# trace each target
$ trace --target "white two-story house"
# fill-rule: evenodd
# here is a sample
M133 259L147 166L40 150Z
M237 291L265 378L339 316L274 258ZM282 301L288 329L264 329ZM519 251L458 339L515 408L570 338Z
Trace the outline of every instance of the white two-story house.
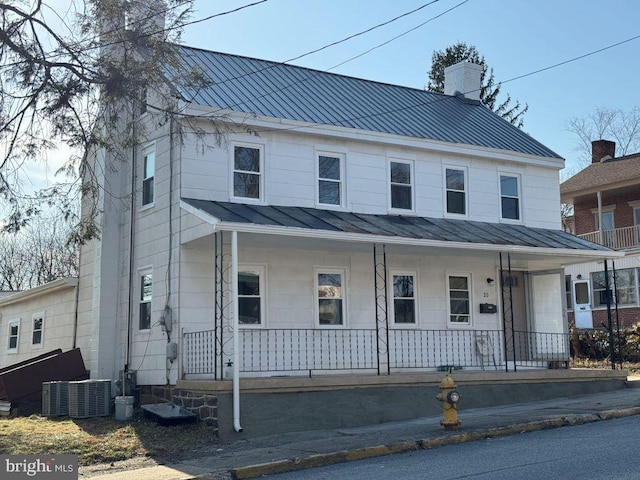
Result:
M98 153L96 170L109 193L100 198L102 236L82 250L78 298L78 332L91 340L85 359L93 378L118 378L122 370L136 370L139 385L173 385L181 379L223 380L233 373L240 378L437 371L451 368L471 370L543 367L569 359L564 292L564 265L615 256L616 252L561 231L558 173L565 163L559 156L482 105L478 99L481 68L468 62L448 68L446 95L277 63L181 46L181 57L187 66L201 70L211 81L210 88L192 91L178 87L182 112L191 119L216 115L225 132L221 145L208 144L187 129L178 139L176 122L158 122L151 91L141 121L151 125L147 141L132 153L132 163L123 164Z

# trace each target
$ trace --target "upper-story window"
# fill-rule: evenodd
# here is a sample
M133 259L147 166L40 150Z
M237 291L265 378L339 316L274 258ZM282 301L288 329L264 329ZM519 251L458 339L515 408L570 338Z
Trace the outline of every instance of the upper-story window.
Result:
M154 186L155 164L155 150L152 148L148 148L145 152L143 159L143 169L142 192L142 206L151 205L154 201Z
M19 341L20 319L8 320L8 338L7 353L17 353L18 349Z
M238 275L238 303L239 325L260 326L264 324L264 267L254 267L244 266L239 268Z
M446 213L453 214L466 215L467 211L466 190L466 170L462 168L445 168L446 186Z
M505 175L500 175L501 214L502 219L515 220L520 220L520 205L519 182L517 176Z
M343 182L344 156L333 154L326 154L322 153L318 155L318 203L322 205L343 206L344 199L343 188Z
M413 177L412 173L413 167L413 163L409 161L404 161L394 160L390 162L390 187L391 209L413 210Z
M236 145L234 148L233 173L233 196L237 198L256 200L262 200L263 191L263 173L262 148L256 146Z
M614 211L602 211L602 230L614 230ZM599 214L596 211L595 216L595 229L600 230Z
M32 341L32 346L37 347L41 347L43 344L44 317L44 312L40 312L33 315L32 320L33 318Z

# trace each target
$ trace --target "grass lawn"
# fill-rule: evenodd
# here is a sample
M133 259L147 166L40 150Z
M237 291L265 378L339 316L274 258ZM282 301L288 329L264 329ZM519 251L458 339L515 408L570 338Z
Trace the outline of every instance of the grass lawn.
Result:
M0 454L77 454L79 465L83 466L101 463L109 463L141 456L146 456L165 461L186 458L200 450L217 442L213 429L202 423L168 426L161 426L137 413L130 422L120 422L111 417L102 417L83 419L71 419L67 418L51 419L35 415L27 417L0 418Z

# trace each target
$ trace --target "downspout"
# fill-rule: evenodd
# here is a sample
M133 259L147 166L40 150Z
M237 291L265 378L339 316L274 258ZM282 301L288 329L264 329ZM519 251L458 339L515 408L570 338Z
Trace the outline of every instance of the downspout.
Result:
M81 257L82 246L78 246L78 279L76 287L75 304L75 311L73 329L73 334L72 347L74 350L77 346L77 335L79 316L78 308L79 300L80 279Z
M131 195L130 218L129 258L128 293L127 324L127 335L126 339L124 361L125 359L124 368L125 373L129 371L129 365L131 345L131 331L132 319L133 297L133 282L134 260L134 238L135 224L136 202L136 182L137 152L135 144L132 148L131 177ZM134 139L136 135L136 122L134 121L132 125L132 133ZM125 387L123 382L123 393Z
M233 414L234 430L237 432L242 432L242 428L240 424L240 405L239 374L239 323L238 300L238 293L237 289L238 281L238 256L237 231L232 231L231 246L232 262L231 269L232 276L231 285L233 312L232 326L233 328Z

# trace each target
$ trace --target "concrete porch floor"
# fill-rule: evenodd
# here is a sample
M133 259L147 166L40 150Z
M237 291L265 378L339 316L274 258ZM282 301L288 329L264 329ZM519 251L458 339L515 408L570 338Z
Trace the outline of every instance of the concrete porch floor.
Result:
M435 398L444 372L426 372L413 374L371 375L334 375L306 377L241 378L240 383L240 415L243 433L233 431L232 381L178 380L177 389L217 396L217 409L219 436L224 439L236 439L280 433L317 429L351 427L404 420L438 414L442 408ZM626 370L569 369L545 370L520 370L516 372L492 371L455 371L451 374L461 395L460 408L478 408L568 397L585 394L603 392L624 388L628 375Z

